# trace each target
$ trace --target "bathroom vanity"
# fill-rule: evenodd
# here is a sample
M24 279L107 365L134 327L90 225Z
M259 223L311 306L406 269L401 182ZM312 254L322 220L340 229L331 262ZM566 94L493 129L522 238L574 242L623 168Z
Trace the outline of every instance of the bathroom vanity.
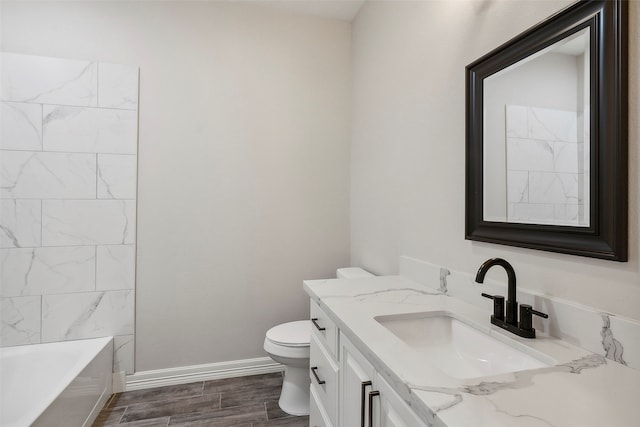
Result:
M311 304L311 319L316 319L312 330L310 363L312 378L311 387L310 426L353 426L366 425L421 427L427 425L404 403L400 397L366 358L336 325L326 313L312 299ZM380 404L379 417L373 417L374 400ZM380 420L377 424L373 424L374 419Z
M640 414L637 398L640 392L640 372L558 339L540 333L536 339L521 338L491 324L489 307L485 309L399 276L345 280L313 280L304 282L304 288L311 298L311 317L313 322L310 359L311 393L310 426L356 427L495 426L637 426Z

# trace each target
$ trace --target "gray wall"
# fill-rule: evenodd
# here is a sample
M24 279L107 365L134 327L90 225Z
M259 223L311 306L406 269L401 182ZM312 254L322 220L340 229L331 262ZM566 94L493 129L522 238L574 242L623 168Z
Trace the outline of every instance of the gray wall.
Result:
M635 319L640 318L640 257L638 249L639 228L638 121L639 1L631 2L629 101L629 263L618 263L468 241L464 240L465 112L465 66L524 30L566 6L568 1L476 1L374 2L366 2L352 25L353 54L352 73L354 83L351 180L351 220L352 262L379 274L392 274L398 271L398 255L405 255L443 265L462 272L473 273L488 257L503 256L515 266L520 286ZM495 278L504 281L504 272L496 271Z
M138 240L136 302L136 371L140 371L266 356L262 349L265 331L276 323L308 317L308 301L302 289L302 279L332 277L336 268L349 264L348 210L350 25L345 22L297 16L250 5L213 2L2 2L2 50L57 57L137 64L140 68Z

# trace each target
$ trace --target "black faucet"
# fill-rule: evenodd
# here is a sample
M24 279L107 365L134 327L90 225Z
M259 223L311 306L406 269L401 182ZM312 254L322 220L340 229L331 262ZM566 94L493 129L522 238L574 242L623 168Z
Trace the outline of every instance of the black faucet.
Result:
M494 313L491 317L491 323L509 331L519 336L527 338L535 338L535 330L532 326L532 315L534 314L544 318L548 318L547 314L535 310L529 305L523 303L520 307L520 321L518 321L518 305L516 297L516 275L514 270L510 263L501 258L494 258L486 261L481 265L476 275L475 281L478 283L483 283L487 272L490 268L496 265L502 266L506 270L508 278L508 289L506 305L506 317L504 307L504 296L498 295L490 295L482 293L483 296L494 300Z

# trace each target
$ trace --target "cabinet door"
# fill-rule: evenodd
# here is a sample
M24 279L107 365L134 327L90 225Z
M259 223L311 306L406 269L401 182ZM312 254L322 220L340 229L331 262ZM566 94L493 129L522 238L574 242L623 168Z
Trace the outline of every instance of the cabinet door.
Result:
M426 424L422 422L412 410L402 399L380 375L377 375L374 384L376 388L380 393L377 402L374 398L374 418L379 416L379 421L374 419L373 425L377 427L426 427ZM379 410L375 410L375 405L379 405Z
M379 423L380 427L415 427L406 423L404 418L398 413L392 405L390 405L388 400L382 398L381 403L381 418Z
M340 334L340 402L339 406L340 418L340 426L347 427L352 427L369 426L368 415L368 394L372 389L372 383L375 371L372 366L343 334Z

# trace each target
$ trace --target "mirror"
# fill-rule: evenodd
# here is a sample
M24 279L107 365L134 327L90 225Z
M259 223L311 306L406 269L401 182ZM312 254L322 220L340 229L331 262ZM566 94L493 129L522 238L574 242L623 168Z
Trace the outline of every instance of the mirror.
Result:
M627 15L625 1L579 1L467 66L466 165L466 239L622 261L627 259Z
M589 226L589 210L584 208L589 199L589 150L584 148L584 142L589 140L589 109L589 28L585 28L522 60L484 79L483 86L483 214L484 221L582 226Z

